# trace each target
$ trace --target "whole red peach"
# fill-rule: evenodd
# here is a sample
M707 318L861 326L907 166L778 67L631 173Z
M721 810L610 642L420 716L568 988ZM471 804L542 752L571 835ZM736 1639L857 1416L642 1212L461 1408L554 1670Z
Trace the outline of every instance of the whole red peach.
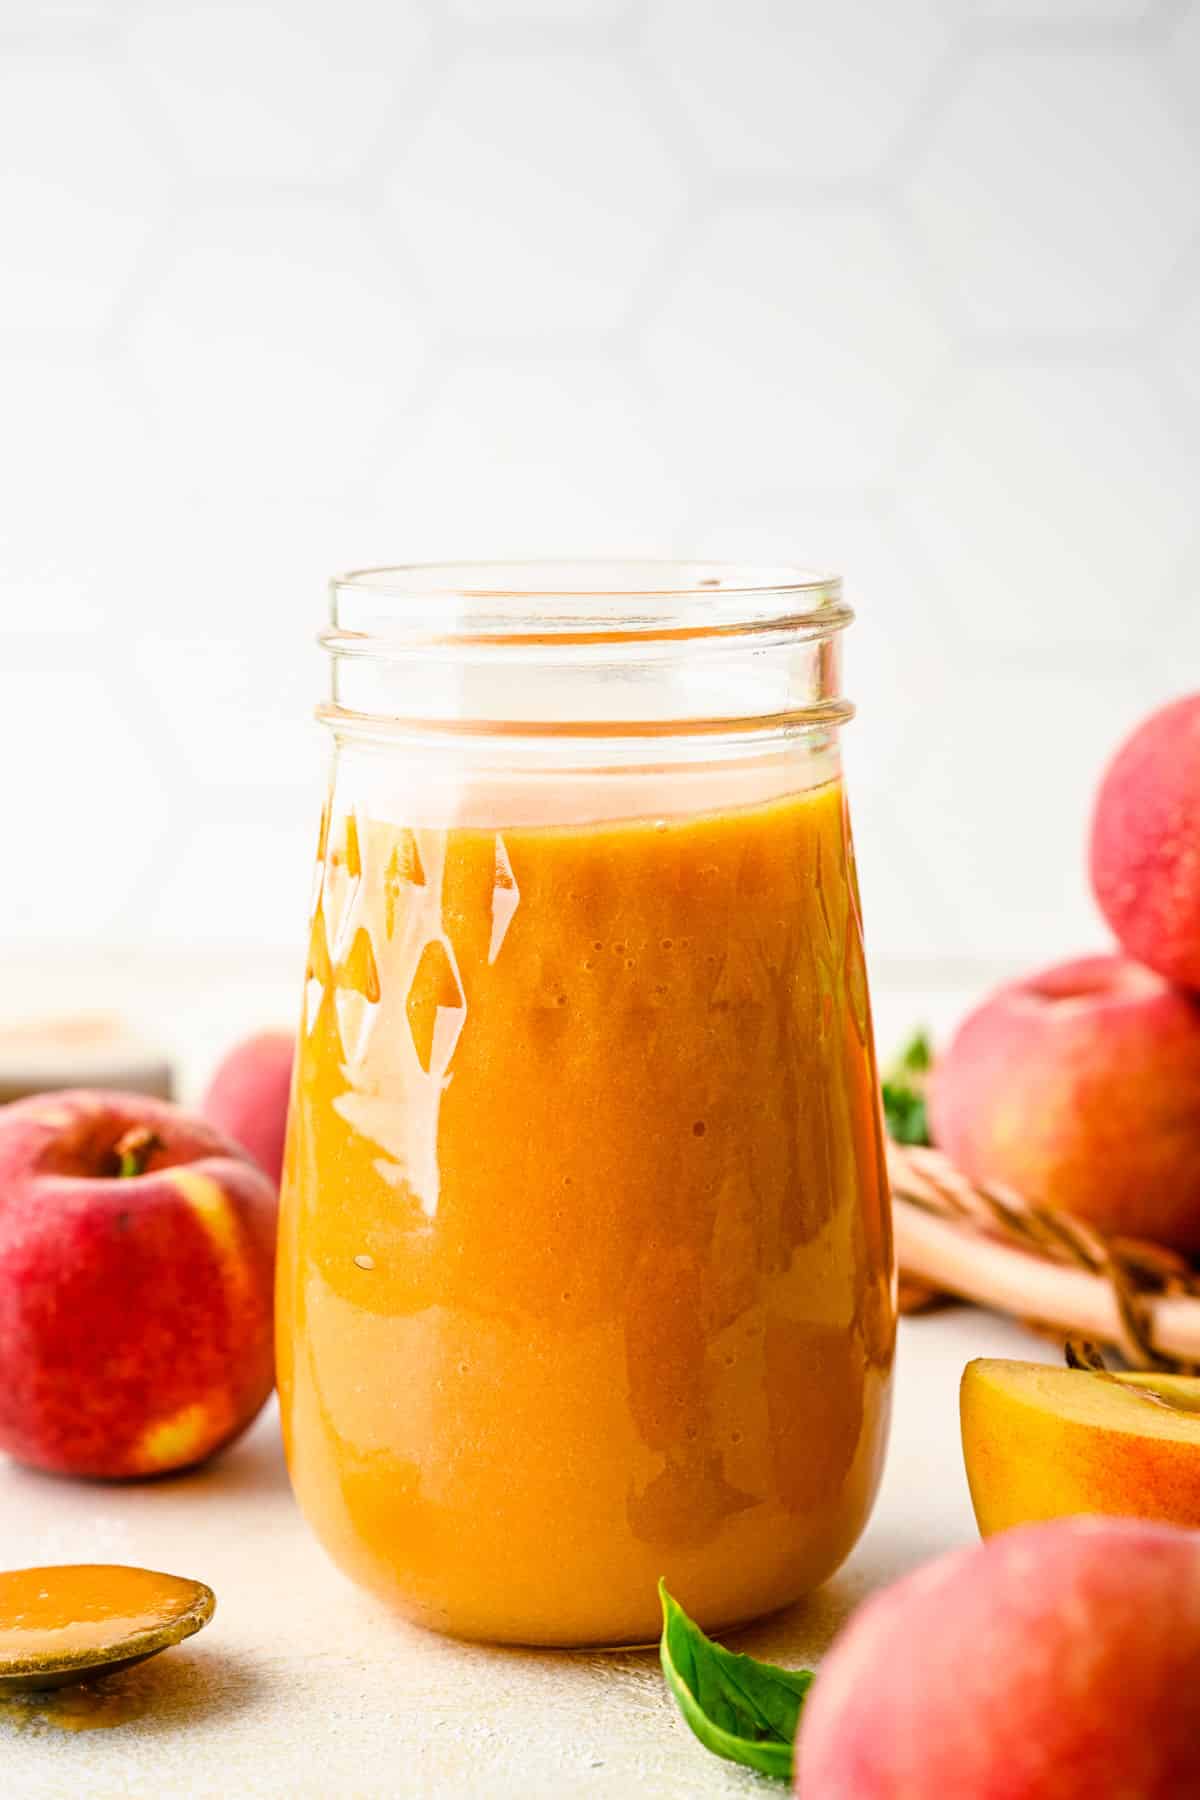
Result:
M264 1031L237 1044L221 1059L201 1103L201 1115L247 1150L278 1185L281 1173L295 1041L293 1034L279 1031Z
M1103 780L1094 813L1090 855L1092 885L1099 905L1125 951L1173 981L1200 991L1200 694L1194 694L1162 708L1145 721L1119 749Z
M1200 1793L1200 1729L1194 1704L1200 1673L1200 1534L1168 1526L1121 1520L1074 1519L1017 1529L940 1558L870 1600L854 1618L819 1672L801 1717L795 1766L797 1792L808 1800L1102 1800L1177 1800Z
M999 989L967 1018L934 1068L928 1092L933 1139L972 1181L1008 1185L1029 1201L1061 1207L1111 1233L1153 1239L1189 1252L1200 1251L1200 1002L1141 965L1119 956L1099 956L1057 966Z
M112 1478L161 1473L199 1462L236 1437L259 1412L273 1385L272 1302L276 1198L270 1178L230 1140L168 1103L115 1091L69 1090L29 1098L0 1108L0 1450L31 1466L60 1473Z

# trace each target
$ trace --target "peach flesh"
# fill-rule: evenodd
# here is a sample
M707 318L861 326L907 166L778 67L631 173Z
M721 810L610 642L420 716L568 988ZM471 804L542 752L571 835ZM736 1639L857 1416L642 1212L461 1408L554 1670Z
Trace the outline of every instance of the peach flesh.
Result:
M1139 1517L1200 1529L1200 1379L1163 1374L1103 1375L1046 1364L979 1358L967 1365L961 1385L960 1406L964 1459L977 1522L984 1536L1027 1522L1081 1514Z

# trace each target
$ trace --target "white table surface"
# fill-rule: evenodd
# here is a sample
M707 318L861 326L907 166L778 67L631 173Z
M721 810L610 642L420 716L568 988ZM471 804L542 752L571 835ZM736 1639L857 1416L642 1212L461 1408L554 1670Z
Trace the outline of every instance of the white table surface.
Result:
M711 1757L688 1733L667 1696L653 1653L538 1654L467 1647L404 1626L340 1577L308 1534L290 1497L273 1407L228 1455L192 1477L112 1488L57 1480L0 1463L0 1546L8 1567L68 1561L128 1561L206 1580L219 1596L216 1619L199 1637L116 1680L141 1715L111 1728L69 1734L25 1702L0 1705L0 1791L7 1800L110 1800L164 1796L346 1800L425 1796L678 1800L782 1791ZM810 1664L821 1656L845 1615L869 1592L939 1551L975 1538L959 1447L956 1396L961 1365L972 1354L1054 1355L1049 1346L1007 1322L965 1308L903 1323L892 1444L881 1495L866 1535L841 1573L807 1603L739 1635L739 1646L787 1665Z

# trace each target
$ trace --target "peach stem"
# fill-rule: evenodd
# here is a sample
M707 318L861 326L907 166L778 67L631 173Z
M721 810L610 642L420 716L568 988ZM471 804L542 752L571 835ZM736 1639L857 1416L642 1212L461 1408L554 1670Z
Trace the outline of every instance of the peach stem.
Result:
M152 1128L145 1126L134 1126L124 1133L114 1146L119 1165L117 1171L118 1178L135 1177L143 1173L152 1154L163 1146L161 1137Z

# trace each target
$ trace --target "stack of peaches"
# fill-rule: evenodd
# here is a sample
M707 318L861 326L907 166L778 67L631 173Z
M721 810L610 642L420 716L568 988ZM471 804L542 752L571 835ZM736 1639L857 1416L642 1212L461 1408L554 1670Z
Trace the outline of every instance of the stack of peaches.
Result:
M1150 1240L1190 1255L1200 1254L1200 694L1171 704L1148 719L1121 748L1103 780L1095 809L1091 840L1091 885L1123 952L1064 963L999 990L965 1021L936 1068L929 1095L932 1136L973 1182L1006 1184L1030 1202L1060 1207L1108 1234Z
M933 1137L961 1171L978 1184L1006 1184L1028 1201L1061 1209L1115 1238L1152 1241L1193 1259L1200 1255L1200 694L1171 704L1147 720L1121 748L1102 782L1092 826L1091 865L1094 892L1123 952L1064 964L1003 988L968 1017L934 1071L928 1096ZM1043 1364L979 1360L968 1365L961 1390L964 1453L976 1514L985 1534L1027 1521L1084 1513L1135 1515L1200 1529L1200 1378L1172 1373L1088 1375Z

